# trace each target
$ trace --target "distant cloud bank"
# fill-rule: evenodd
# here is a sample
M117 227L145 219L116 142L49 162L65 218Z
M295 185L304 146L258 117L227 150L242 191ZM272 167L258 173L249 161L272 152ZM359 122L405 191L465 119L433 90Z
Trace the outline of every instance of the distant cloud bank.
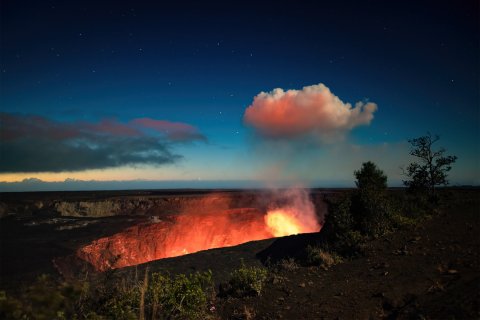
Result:
M358 126L370 124L373 118L373 114L377 109L377 104L357 102L354 107L349 103L345 103L335 95L323 84L305 86L302 90L285 90L278 88L270 92L262 92L255 96L253 102L246 110L244 116L244 122L253 128L259 136L269 139L290 139L308 137L313 137L323 143L333 142L341 138L352 129Z
M147 118L134 119L125 123L112 119L105 119L98 122L79 121L75 122L62 122L49 119L42 116L0 113L0 172L4 173L25 172L56 172L95 169L141 164L158 165L173 163L183 157L172 152L171 147L174 143L193 141L205 141L206 139L196 128L186 123L172 122Z

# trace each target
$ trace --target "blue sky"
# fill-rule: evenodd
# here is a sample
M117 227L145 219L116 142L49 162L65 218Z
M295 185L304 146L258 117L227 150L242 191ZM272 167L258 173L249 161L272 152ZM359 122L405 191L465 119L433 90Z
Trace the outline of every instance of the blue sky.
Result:
M17 125L31 125L32 117L39 117L51 127L77 127L77 138L99 139L103 131L86 132L94 125L106 120L141 131L135 141L122 141L116 136L103 137L96 148L111 150L107 157L118 157L118 149L133 145L138 148L130 152L156 153L154 148L164 148L161 162L147 157L133 159L122 150L123 161L91 163L74 170L58 161L34 171L28 166L4 156L0 174L0 181L19 181L30 177L48 181L62 181L67 178L83 180L158 180L179 181L208 180L211 187L223 185L217 181L259 180L263 181L290 180L310 185L353 185L352 173L363 161L374 160L389 176L392 185L399 185L401 178L399 167L409 162L407 139L431 132L441 134L440 144L459 158L451 174L452 184L478 184L480 177L478 165L479 153L479 67L478 2L420 1L414 3L377 1L320 3L299 1L251 2L182 2L175 4L144 2L121 3L113 2L12 1L1 3L1 112ZM327 143L320 137L319 141L300 146L298 141L284 141L281 146L259 135L257 129L244 122L245 110L260 92L269 92L276 88L299 90L322 82L345 103L372 102L378 106L370 122L342 132L342 139ZM49 162L34 146L52 144L52 157L65 157L65 163L85 156L79 148L69 148L63 155L55 154L55 145L68 142L42 138L33 128L28 139L18 136L14 142L2 139L3 152L17 153L40 163ZM172 139L166 129L172 123L180 123L193 127L203 138ZM155 127L138 127L133 120L145 118L169 122ZM138 145L155 138L161 139L142 150ZM4 133L10 124L2 123ZM14 132L24 134L18 127Z

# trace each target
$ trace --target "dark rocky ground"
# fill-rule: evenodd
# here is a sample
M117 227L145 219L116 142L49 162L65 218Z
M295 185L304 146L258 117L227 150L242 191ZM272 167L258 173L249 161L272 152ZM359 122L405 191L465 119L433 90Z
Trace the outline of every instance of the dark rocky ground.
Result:
M296 270L283 272L284 281L268 284L261 297L228 300L223 302L220 307L221 318L297 319L480 319L480 224L480 197L478 192L465 192L458 195L437 215L415 227L407 228L368 243L364 249L364 256L338 264L327 270L317 267L301 267Z
M300 267L294 270L284 270L268 281L260 297L232 298L217 298L215 316L224 319L450 319L480 319L480 190L457 190L449 195L439 213L417 225L400 230L367 243L363 248L363 256L340 263L326 270L320 267ZM51 262L53 257L69 255L79 246L99 237L115 233L134 223L141 222L146 217L67 218L51 224L52 217L12 217L0 220L1 257L0 262L0 288L12 291L31 281L40 273L57 273ZM254 242L235 247L210 250L180 257L160 260L115 271L119 274L141 273L148 265L150 271L167 271L171 273L184 273L211 269L217 284L227 280L230 272L239 267L241 258L248 265L261 265L261 257L272 255L288 257L318 235L302 235ZM69 229L68 225L80 221L94 221L83 227ZM59 226L68 226L60 231Z

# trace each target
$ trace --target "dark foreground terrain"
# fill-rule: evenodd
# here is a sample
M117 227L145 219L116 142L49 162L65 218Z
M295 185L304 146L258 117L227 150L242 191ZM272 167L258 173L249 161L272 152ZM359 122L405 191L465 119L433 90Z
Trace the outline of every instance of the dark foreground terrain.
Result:
M173 274L212 270L217 293L219 289L218 285L227 281L231 272L241 266L241 259L246 266L259 266L266 265L269 269L269 275L260 295L243 297L219 296L215 298L208 314L209 318L234 319L471 319L480 319L480 192L476 190L455 190L447 195L437 212L377 239L369 241L361 246L361 254L332 266L308 266L288 259L310 243L316 241L321 234L300 235L252 242L229 248L214 249L180 257L154 261L137 266L120 269L112 272L119 277L141 277L148 266L149 272L166 272ZM58 274L52 263L52 258L71 254L75 248L96 238L114 233L133 223L145 220L146 216L93 218L83 217L79 221L95 221L83 227L73 228L67 227L80 219L64 217L52 223L51 217L31 216L21 217L6 217L0 220L1 234L1 289L13 294L21 288L31 282L41 273ZM94 282L101 278L105 281L102 274L94 274L79 267L75 275ZM58 226L66 226L59 234ZM31 223L38 224L32 229ZM271 261L281 261L275 265Z
M364 247L363 256L334 266L327 270L316 267L301 267L296 270L284 271L282 275L284 280L276 284L269 283L261 297L227 301L222 304L221 315L226 318L233 314L251 314L260 319L370 319L480 319L480 291L480 197L478 192L463 194L443 208L441 213L419 224L369 242Z

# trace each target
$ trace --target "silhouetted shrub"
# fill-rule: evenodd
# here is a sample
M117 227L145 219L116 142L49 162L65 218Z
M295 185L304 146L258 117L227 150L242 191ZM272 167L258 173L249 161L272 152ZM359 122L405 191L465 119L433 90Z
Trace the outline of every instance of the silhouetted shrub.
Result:
M122 287L118 286L111 292L106 296L101 308L100 309L100 313L110 319L119 319L124 320L137 319L139 314L140 290L140 285L136 284L132 286Z
M139 319L141 314L146 319L209 319L208 308L215 296L214 286L211 272L186 275L180 274L173 277L156 273L152 274L149 283L147 274L143 281L121 278L111 279L112 285L99 284L91 289L83 283L60 283L47 276L42 276L17 297L10 296L0 290L0 319L89 319L93 320L110 319Z
M5 291L0 291L0 319L22 319L24 314L21 301L17 299L8 295Z
M388 197L385 193L371 193L359 192L353 195L351 208L355 222L355 229L365 235L370 236L375 238L383 235L392 229L392 218L394 211Z
M147 313L150 313L150 318L161 319L205 319L208 315L208 303L214 298L215 294L211 271L203 273L195 273L187 275L179 274L172 278L163 274L157 273L152 274L146 297Z
M298 269L299 267L299 266L295 259L290 257L291 258L286 258L279 261L277 265L277 269L289 271L294 271Z
M45 275L41 275L37 280L26 289L19 298L8 296L4 291L0 296L0 318L5 319L72 319L76 317L75 307L81 292L81 288L65 283L59 283L49 276Z
M328 202L329 211L326 219L326 223L323 230L332 232L336 239L337 238L351 231L355 228L355 224L354 217L352 211L352 193L347 193L338 198L335 199Z
M356 180L357 189L351 192L348 192L326 202L329 208L322 231L325 235L330 249L344 256L356 256L361 250L361 245L370 237L378 237L388 232L393 229L394 225L393 217L396 211L393 205L387 190L387 178L383 172L372 162L367 162L362 164L361 169L354 172Z
M342 262L343 260L338 254L333 251L328 251L330 250L317 246L307 246L306 251L307 263L310 265L314 265L319 266L325 269L327 269L334 265Z
M222 284L220 288L220 293L223 295L228 295L237 297L252 296L256 296L260 295L267 277L268 272L266 268L256 266L248 267L244 265L243 260L240 268L232 272L228 284Z
M363 164L360 170L354 172L356 179L357 189L352 197L352 204L351 209L355 225L355 229L368 236L377 237L382 235L389 231L392 227L392 223L391 218L393 214L393 208L387 192L387 177L375 164L369 161Z

